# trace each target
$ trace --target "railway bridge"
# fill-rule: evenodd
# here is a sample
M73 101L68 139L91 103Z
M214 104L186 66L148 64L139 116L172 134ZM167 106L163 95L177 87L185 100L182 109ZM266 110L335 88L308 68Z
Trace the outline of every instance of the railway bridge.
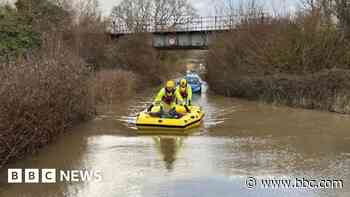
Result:
M136 21L127 24L121 21L114 21L111 32L112 38L116 39L120 39L124 36L131 35L137 33L152 33L152 45L156 48L162 50L182 50L187 49L206 50L215 36L223 32L239 29L242 24L253 23L266 23L268 18L263 14L259 14L259 16L247 17L239 15L227 16L197 17L192 17L176 23L171 21L164 24L157 23L152 20Z

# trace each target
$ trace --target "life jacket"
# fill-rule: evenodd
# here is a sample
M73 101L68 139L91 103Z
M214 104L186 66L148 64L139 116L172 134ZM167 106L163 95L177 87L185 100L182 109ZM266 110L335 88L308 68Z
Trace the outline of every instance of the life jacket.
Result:
M187 88L185 91L181 91L181 90L180 88L180 93L182 97L183 98L187 98L188 97Z
M175 97L175 93L174 91L172 95L168 95L168 94L166 91L165 94L162 98L162 101L167 104L170 105L173 101L174 103Z

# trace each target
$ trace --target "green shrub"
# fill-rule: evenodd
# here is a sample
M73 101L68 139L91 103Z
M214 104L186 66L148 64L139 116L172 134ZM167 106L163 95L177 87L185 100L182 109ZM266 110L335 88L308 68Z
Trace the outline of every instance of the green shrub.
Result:
M40 47L41 43L41 37L39 33L33 31L32 27L29 22L26 18L20 15L13 9L9 7L2 8L3 11L0 17L1 18L0 23L0 61L9 61L10 59L14 59L18 56L25 53L28 49L34 49Z

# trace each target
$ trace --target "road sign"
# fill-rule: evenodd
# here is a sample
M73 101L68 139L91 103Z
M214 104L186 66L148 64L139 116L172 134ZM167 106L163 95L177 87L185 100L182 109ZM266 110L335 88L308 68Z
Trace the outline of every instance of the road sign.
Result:
M171 37L170 39L169 37L169 44L173 46L174 45L176 44L176 38L175 37Z

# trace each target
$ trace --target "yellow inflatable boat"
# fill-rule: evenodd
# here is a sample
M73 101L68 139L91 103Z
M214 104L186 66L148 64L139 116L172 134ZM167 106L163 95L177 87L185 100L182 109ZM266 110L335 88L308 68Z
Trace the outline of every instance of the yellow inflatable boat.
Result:
M153 116L148 112L146 111L142 112L137 116L136 125L139 130L160 129L178 129L185 130L193 128L199 126L205 114L204 113L201 108L202 107L194 106L189 106L190 112L187 113L180 118L176 119L172 118L162 118Z

